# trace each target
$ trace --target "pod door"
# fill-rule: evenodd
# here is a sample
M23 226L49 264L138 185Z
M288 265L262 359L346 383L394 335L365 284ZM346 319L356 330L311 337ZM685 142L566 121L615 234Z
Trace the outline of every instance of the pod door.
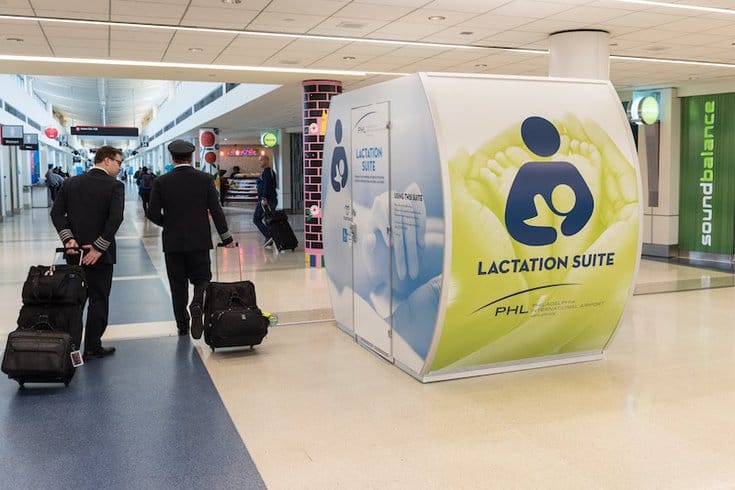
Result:
M354 324L356 336L374 350L388 359L392 359L392 330L391 281L392 273L390 207L390 122L389 102L384 102L351 109L351 163L352 175L354 231L353 255L354 305Z

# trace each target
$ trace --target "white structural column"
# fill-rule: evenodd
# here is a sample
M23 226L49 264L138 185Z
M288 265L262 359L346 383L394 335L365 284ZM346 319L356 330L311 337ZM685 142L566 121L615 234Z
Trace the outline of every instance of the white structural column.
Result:
M606 30L578 30L562 31L550 34L549 39L550 56L549 67L549 76L554 77L577 78L609 80L609 34Z

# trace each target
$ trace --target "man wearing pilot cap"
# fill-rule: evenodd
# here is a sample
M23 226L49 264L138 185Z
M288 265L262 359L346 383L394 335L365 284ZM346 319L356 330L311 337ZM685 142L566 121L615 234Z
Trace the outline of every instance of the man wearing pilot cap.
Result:
M173 308L179 335L187 335L191 325L191 335L196 339L201 337L203 329L202 306L204 292L211 278L211 267L209 251L213 248L209 219L210 214L223 244L230 248L235 246L211 176L192 167L192 155L196 146L184 140L176 140L167 145L175 169L154 180L147 216L150 221L163 227L162 240L166 266L171 291ZM189 281L195 286L192 300L187 313Z

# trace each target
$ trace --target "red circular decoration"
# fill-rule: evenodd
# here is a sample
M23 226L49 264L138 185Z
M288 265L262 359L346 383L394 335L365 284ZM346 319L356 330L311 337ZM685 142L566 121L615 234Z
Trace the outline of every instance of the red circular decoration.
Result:
M205 131L200 134L200 142L201 146L206 147L210 147L214 146L215 142L215 135L213 132L209 131Z
M59 133L57 129L53 127L47 127L44 132L44 133L48 138L53 139L57 137Z
M205 163L212 164L216 163L217 159L217 154L214 152L206 152L204 156Z

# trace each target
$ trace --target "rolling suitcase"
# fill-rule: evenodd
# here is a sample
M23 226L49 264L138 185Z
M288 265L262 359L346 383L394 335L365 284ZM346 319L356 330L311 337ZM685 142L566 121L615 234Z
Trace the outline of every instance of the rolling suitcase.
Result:
M264 222L269 228L273 240L278 250L281 251L289 249L293 251L297 248L299 242L294 233L288 221L288 217L284 211L280 210L271 210L268 206L264 206Z
M46 304L83 306L87 298L86 278L84 269L81 265L55 264L56 256L51 266L31 266L22 290L23 305L42 305ZM68 250L64 248L57 248L54 253L63 254ZM77 248L80 253L80 262L83 255L83 249Z
M2 372L19 383L21 389L26 382L41 382L45 383L60 382L68 386L75 373L75 368L72 361L72 354L76 348L69 333L56 331L47 321L44 323L40 322L27 329L17 329L9 334L1 366Z
M263 315L256 302L255 285L250 281L242 280L242 266L240 256L238 252L238 266L240 281L227 283L218 281L210 282L205 293L204 306L204 340L214 352L216 348L225 347L239 347L259 345L268 333L269 319ZM215 275L219 277L217 254L215 249Z
M81 365L81 357L76 349L81 344L83 309L87 294L85 273L83 267L77 265L55 264L56 256L50 266L32 266L23 287L22 294L23 303L17 322L19 328L9 334L1 368L8 377L17 381L22 389L26 382L61 382L68 385L74 375L75 369L72 359L72 354L78 357ZM67 250L63 248L57 248L54 253L63 255ZM84 253L83 249L78 249L80 262Z

